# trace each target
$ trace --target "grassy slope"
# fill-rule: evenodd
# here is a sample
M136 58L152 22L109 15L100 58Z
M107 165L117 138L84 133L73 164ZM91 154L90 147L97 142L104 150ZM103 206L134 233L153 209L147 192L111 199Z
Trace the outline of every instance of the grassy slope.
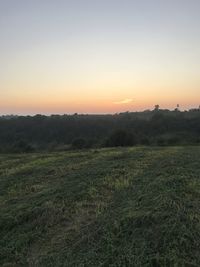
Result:
M172 148L141 148L119 149L105 149L94 151L25 155L0 155L0 266L135 266L200 266L200 147L174 147Z

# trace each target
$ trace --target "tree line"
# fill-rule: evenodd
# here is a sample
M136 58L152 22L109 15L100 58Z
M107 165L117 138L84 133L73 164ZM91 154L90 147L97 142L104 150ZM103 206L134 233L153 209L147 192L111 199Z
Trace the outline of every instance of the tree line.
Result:
M144 145L187 145L200 144L200 110L196 109L182 112L177 109L173 111L157 109L152 111L136 112L128 112L111 115L83 115L79 114L69 115L56 115L46 116L42 115L30 116L4 116L0 117L0 152L28 152L49 150L82 149L87 148Z

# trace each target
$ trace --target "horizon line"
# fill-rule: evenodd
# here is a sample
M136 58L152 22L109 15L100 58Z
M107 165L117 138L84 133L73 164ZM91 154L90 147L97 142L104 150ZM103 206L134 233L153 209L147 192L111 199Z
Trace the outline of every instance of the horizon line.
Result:
M170 109L166 108L159 108L157 111L154 107L154 109L147 109L139 111L128 111L130 110L125 111L109 113L108 112L102 113L89 113L91 112L85 113L72 112L68 113L37 113L29 114L16 113L1 114L0 112L0 117L17 117L22 116L24 117L29 116L31 117L40 115L41 116L65 116L65 115L69 116L88 115L117 115L125 113L141 113L145 112L162 111L167 111L171 112L176 111L181 112L198 111L196 110L200 111L200 106L196 108L190 108L182 110L179 108Z

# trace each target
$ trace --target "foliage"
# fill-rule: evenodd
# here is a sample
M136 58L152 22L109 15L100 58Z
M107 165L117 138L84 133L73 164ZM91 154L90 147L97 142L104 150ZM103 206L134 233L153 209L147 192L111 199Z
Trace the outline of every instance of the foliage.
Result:
M74 139L72 142L72 148L76 149L80 149L85 148L86 144L85 140L82 138L76 138L78 139Z
M122 146L139 144L144 145L179 145L186 144L188 145L200 143L200 109L182 112L176 111L162 110L158 107L154 111L134 112L128 112L112 115L80 115L76 114L59 116L60 115L44 116L40 115L23 117L24 116L4 117L0 117L0 152L20 151L20 146L16 145L22 141L26 143L27 150L33 148L37 151L48 151L54 148L55 152L58 148L67 147L75 148L77 146L80 148L90 147L115 146ZM75 144L81 140L86 144ZM21 147L21 152L27 151Z
M134 139L133 134L130 133L123 130L118 130L111 134L111 136L107 139L106 144L106 146L110 147L127 146L131 146L135 144L135 140Z

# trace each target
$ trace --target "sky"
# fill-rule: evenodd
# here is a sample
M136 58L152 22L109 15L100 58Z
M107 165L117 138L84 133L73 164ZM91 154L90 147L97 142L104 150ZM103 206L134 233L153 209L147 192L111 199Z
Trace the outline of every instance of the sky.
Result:
M31 114L98 113L114 113L126 111L135 111L152 109L156 103L162 108L174 109L178 103L182 110L200 106L200 0L194 0L37 0L0 0L0 114Z

